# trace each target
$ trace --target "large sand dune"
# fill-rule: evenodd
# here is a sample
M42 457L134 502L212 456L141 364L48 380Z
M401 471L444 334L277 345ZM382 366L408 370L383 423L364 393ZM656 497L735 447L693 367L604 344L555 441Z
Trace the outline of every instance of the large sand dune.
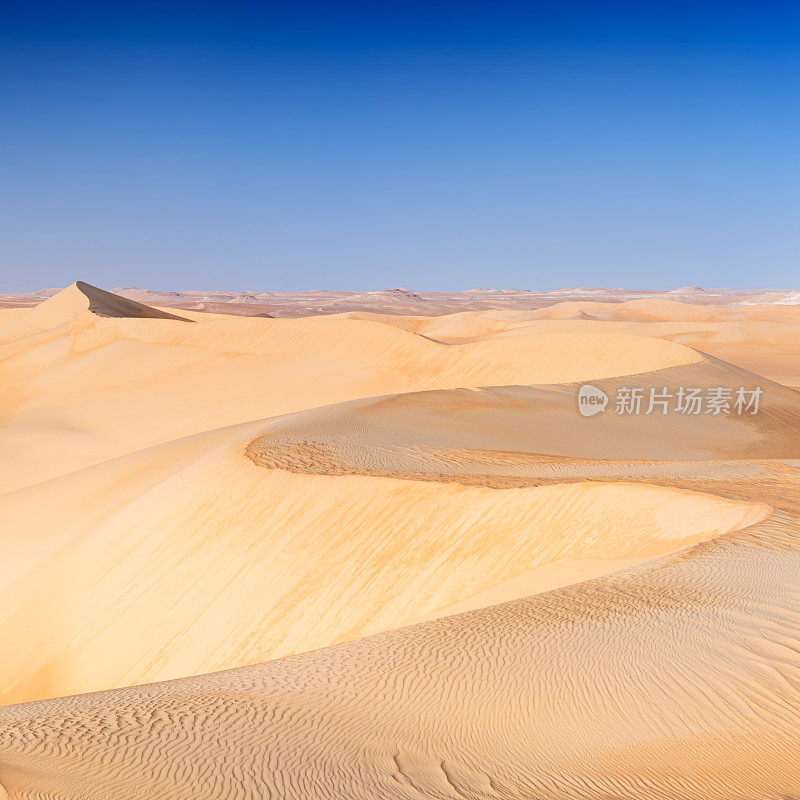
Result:
M723 307L677 302L661 296L618 303L605 303L590 301L566 301L539 310L473 311L434 317L381 317L385 324L395 324L444 342L461 343L497 337L504 338L544 331L554 331L591 334L612 332L656 336L687 345L785 384L800 386L800 361L797 357L796 343L800 332L800 308L796 305L742 305Z
M190 321L185 318L124 298L81 281L78 281L32 309L26 317L26 321L37 327L51 328L66 324L72 324L87 312L101 317L120 318L146 318Z
M374 474L430 479L498 476L528 478L611 474L612 462L630 473L687 470L696 475L712 475L712 469L733 468L745 461L800 458L800 393L708 356L702 363L591 382L609 396L609 406L601 416L583 416L577 412L580 385L510 387L424 392L359 400L276 419L265 433L248 445L248 453L255 463L269 467L322 474ZM649 408L649 390L673 407L682 387L694 387L707 392L719 386L735 388L727 411L720 413L666 413L663 404ZM613 399L626 387L641 390L640 413L615 412ZM742 388L746 397L759 390L759 414L735 408L735 392ZM674 464L681 461L722 462L714 465Z
M278 320L195 314L196 325L174 320L98 315L88 310L89 299L75 285L21 316L17 310L0 332L0 492L18 488L173 439L248 421L357 398L408 391L490 385L548 383L600 378L695 362L701 357L688 347L658 339L614 334L537 333L517 336L513 342L490 341L448 345L379 322L320 318Z
M797 638L800 631L796 577L800 568L797 521L781 518L624 572L566 589L254 667L168 683L0 709L0 779L10 799L44 797L83 800L127 797L180 798L288 797L319 798L531 798L752 800L794 797L800 785Z
M772 377L795 373L797 310L761 307L713 308L646 296L625 303L570 301L543 311L487 310L438 317L400 316L398 307L433 301L404 292L341 298L355 305L389 304L392 316L350 310L337 316L271 319L180 311L186 320L77 283L37 308L0 310L0 604L0 702L21 704L0 708L0 798L70 800L273 798L511 800L782 800L800 796L800 594L800 394L749 370L763 362ZM579 415L576 391L587 380L613 397L622 388L761 387L759 414Z
M582 484L496 491L485 488L357 476L331 477L258 469L243 453L256 428L251 425L180 441L0 497L0 513L8 529L0 581L0 639L16 642L0 663L1 699L10 702L195 674L307 650L421 620L527 572L562 560L591 561L596 572L611 571L619 564L645 559L747 524L766 513L765 507L660 487ZM59 508L59 522L54 528L53 505Z

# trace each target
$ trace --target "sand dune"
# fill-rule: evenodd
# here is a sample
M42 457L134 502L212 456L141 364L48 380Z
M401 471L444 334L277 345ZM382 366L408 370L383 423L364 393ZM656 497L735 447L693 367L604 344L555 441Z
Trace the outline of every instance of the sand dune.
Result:
M711 475L713 469L741 469L741 460L800 458L800 393L710 357L700 363L592 382L612 399L603 415L585 417L578 414L578 385L507 387L405 394L355 401L275 420L264 434L250 444L247 455L262 466L321 474L373 474L432 479L501 476L526 478L649 474L657 477L660 462L663 475L692 470L695 476ZM726 414L665 414L658 404L647 414L649 389L674 404L682 386L709 390L719 386L761 392L759 414L738 413L732 401ZM644 398L639 414L615 413L613 398L625 387L641 388ZM709 462L700 469L680 461Z
M462 344L494 338L506 338L545 332L578 333L587 336L602 333L621 333L662 338L703 351L723 360L730 361L780 383L800 388L800 361L797 357L796 343L800 334L800 308L796 305L698 305L687 302L675 302L664 295L627 302L599 302L588 300L568 300L540 309L521 309L469 311L437 316L405 316L351 312L340 317L377 320L449 344Z
M0 798L66 800L237 798L523 800L781 800L800 796L800 594L800 394L746 369L764 363L771 376L797 375L798 309L692 305L648 292L621 304L612 292L563 291L565 302L540 311L517 307L519 294L508 295L502 308L431 317L372 314L371 305L444 307L451 299L404 291L330 296L346 313L294 319L240 317L183 310L183 319L78 283L33 308L0 309L0 642L0 703L21 703L0 708ZM577 387L587 380L613 398L624 386L677 392L681 386L762 389L759 414L578 414ZM202 303L256 303L221 292ZM672 296L711 300L690 287Z
M146 318L188 321L188 319L124 298L81 281L78 281L32 309L26 317L26 321L37 327L51 328L66 324L73 324L78 316L86 312L102 317L121 318Z
M173 682L0 709L0 779L10 799L41 797L101 800L126 796L170 798L277 797L332 798L575 798L605 800L610 797L767 800L795 796L800 785L797 639L800 628L796 577L800 568L797 522L782 518L589 583L263 665Z
M299 652L429 618L439 611L531 570L562 559L608 561L611 572L619 559L642 560L750 523L766 513L765 507L659 487L587 484L506 490L501 497L492 489L356 476L336 477L301 475L257 468L243 453L258 428L248 425L180 441L0 497L0 513L7 527L0 583L0 638L16 644L0 663L1 700L12 702L200 673ZM53 529L53 505L59 509L59 524Z
M620 303L600 303L589 301L567 301L540 310L526 311L519 310L468 312L430 318L418 317L396 321L391 315L382 317L385 324L412 326L414 331L444 342L461 343L496 337L502 338L547 331L591 334L612 332L661 337L708 353L785 384L800 386L800 361L797 357L796 344L800 331L800 308L795 306L758 305L729 307L703 306L661 298L649 298Z
M698 361L698 353L681 345L646 337L565 333L521 335L512 343L492 341L447 345L375 321L316 318L277 320L184 313L197 323L190 325L171 320L97 316L86 308L90 301L75 285L21 316L17 313L0 331L0 492L18 488L150 446L221 427L356 398L408 391L489 385L565 382L627 374Z

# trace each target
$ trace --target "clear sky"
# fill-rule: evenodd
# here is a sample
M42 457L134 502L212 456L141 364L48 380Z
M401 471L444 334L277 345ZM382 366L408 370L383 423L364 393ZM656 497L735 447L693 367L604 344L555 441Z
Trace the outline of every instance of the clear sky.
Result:
M0 2L0 291L20 291L84 280L108 287L269 289L414 287L419 289L554 288L566 286L800 288L800 4L796 2L528 2L259 2L10 2Z

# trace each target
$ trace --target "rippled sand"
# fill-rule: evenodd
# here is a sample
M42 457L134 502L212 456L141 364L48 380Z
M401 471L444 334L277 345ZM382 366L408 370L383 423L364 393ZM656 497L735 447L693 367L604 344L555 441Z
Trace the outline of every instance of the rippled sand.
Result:
M15 309L0 317L0 369L13 387L0 397L9 441L22 442L19 489L14 490L14 451L0 451L8 491L0 495L0 636L7 645L0 671L5 702L31 701L0 707L0 795L15 800L120 800L124 798L422 798L787 800L800 794L800 394L681 344L637 335L539 329L569 314L541 314L532 329L474 330L475 317L431 321L460 343L447 344L414 332L421 324L349 319L265 320L189 314L194 323L153 317L77 286L32 311ZM611 393L621 386L758 385L765 390L760 415L628 420L609 413L584 419L575 410L576 383L587 379ZM259 399L234 397L217 409L217 386L198 396L195 383L216 370L235 377L227 388L248 385L269 411L249 416ZM651 304L629 312L658 326L673 308ZM41 376L48 370L65 378L50 396ZM289 657L209 674L199 673L285 655ZM716 312L687 308L680 323ZM178 680L115 689L168 676ZM78 697L40 698L108 688Z

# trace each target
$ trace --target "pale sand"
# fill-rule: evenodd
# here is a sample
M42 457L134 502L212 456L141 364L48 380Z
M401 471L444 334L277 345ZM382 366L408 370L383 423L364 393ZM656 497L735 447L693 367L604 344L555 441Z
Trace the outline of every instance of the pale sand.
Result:
M458 603L528 571L565 558L611 560L643 560L748 524L766 515L768 507L659 487L619 485L577 484L496 491L488 488L355 476L298 475L255 467L242 452L256 430L251 426L189 439L75 473L0 498L0 516L7 522L6 553L0 573L0 640L16 642L0 663L0 700L13 702L195 674L308 650L430 618L443 608Z
M784 384L800 387L800 360L797 356L797 341L800 336L800 305L760 305L729 307L698 305L656 297L620 303L601 303L588 301L559 303L539 310L501 310L469 311L434 317L381 315L355 312L345 315L350 318L378 320L446 343L463 343L489 338L502 338L539 332L554 331L589 334L615 332L659 337L687 345L736 364Z
M588 583L258 666L173 682L0 709L0 779L11 800L38 797L80 800L132 797L149 798L393 798L636 799L771 800L797 796L800 779L800 748L798 575L800 560L797 520L780 516L749 529Z
M438 319L463 341L446 345L418 318L270 320L184 313L193 321L121 316L116 302L84 302L72 290L45 309L0 311L0 458L10 491L0 497L0 636L7 645L0 668L5 703L191 674L296 653L279 661L167 683L0 708L0 792L13 800L121 800L125 798L515 798L777 800L800 795L800 665L798 394L765 381L765 414L751 420L704 417L687 428L665 418L644 432L608 414L579 422L572 383L587 380L603 385L762 380L686 347L674 326L737 325L649 300L626 304L629 321L596 321L604 308L556 309L553 319L522 319L526 311ZM771 334L779 351L795 316L755 310L747 324L760 324L757 357ZM483 605L561 585L554 591L490 608ZM302 652L378 631L386 633L313 652Z
M591 382L610 397L606 412L586 418L578 413L578 384L543 387L492 387L480 390L434 391L359 400L275 419L262 436L252 442L247 451L255 463L269 467L322 474L365 474L439 477L449 475L489 475L545 477L682 474L707 476L726 468L724 463L696 465L676 462L727 462L728 473L743 470L742 460L800 458L800 393L709 357L700 363ZM696 387L707 391L719 386L761 392L758 414L738 413L734 407L721 415L664 413L659 405L647 414L649 390L667 394L672 409L681 387ZM645 397L639 414L617 414L613 402L623 387L640 387ZM610 461L617 462L618 470L612 473Z
M163 319L101 317L89 310L86 295L72 287L21 316L15 315L0 331L0 492L8 491L174 439L235 424L356 398L400 392L473 386L565 382L614 376L697 362L702 357L687 347L658 339L612 334L551 333L518 336L513 342L491 341L447 346L379 322L345 320L325 317L279 320L194 314L195 325Z

